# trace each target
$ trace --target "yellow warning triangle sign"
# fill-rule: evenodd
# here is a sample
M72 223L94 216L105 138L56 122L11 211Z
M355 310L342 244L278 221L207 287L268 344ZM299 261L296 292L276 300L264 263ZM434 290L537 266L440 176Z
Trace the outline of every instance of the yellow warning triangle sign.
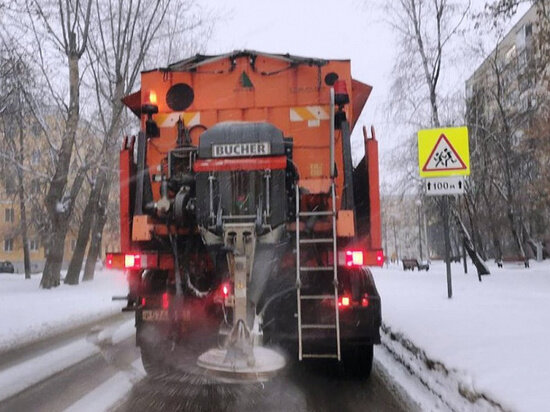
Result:
M445 134L441 134L422 169L423 172L444 171L456 171L467 170L467 166L461 158Z

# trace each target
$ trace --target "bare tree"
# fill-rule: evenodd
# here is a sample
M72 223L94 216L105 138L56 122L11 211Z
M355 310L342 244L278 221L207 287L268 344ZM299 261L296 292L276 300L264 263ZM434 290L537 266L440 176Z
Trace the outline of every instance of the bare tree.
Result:
M517 254L524 257L529 254L529 244L534 250L537 242L531 238L534 232L539 239L545 235L548 218L544 213L548 208L548 200L544 190L548 185L544 178L548 165L548 146L544 144L545 128L541 128L550 114L548 92L549 25L550 19L547 1L532 1L537 21L528 24L529 30L524 32L524 41L517 44L515 32L514 38L506 42L501 35L496 40L497 45L475 77L473 90L469 90L468 103L468 124L472 126L473 160L483 168L485 174L473 176L472 185L483 205L478 212L489 224L486 230L492 234L495 257L502 257L504 248L512 246L505 239L511 239ZM478 28L488 21L492 32L502 32L502 23L514 13L520 1L504 1L500 0L487 5L488 13L479 17ZM506 236L501 228L505 228L511 236Z
M123 126L123 105L121 99L134 89L144 62L154 45L156 54L173 52L174 38L184 38L203 23L191 13L194 1L176 2L162 0L146 3L141 1L133 2L108 2L95 0L93 10L94 27L91 35L88 56L91 62L92 84L96 97L98 121L103 140L97 164L97 172L83 217L78 236L77 243L66 278L67 283L77 284L87 244L90 238L90 244L84 271L83 281L93 279L95 264L101 250L102 233L107 219L106 213L112 184L117 176L115 165L116 161L117 145ZM159 37L168 37L160 41Z
M2 163L10 170L15 170L15 177L10 174L8 169L3 171L2 178L7 185L15 183L14 189L18 198L20 216L17 234L21 236L23 249L25 278L30 280L31 266L28 231L32 220L28 216L27 203L33 194L29 192L30 185L27 177L30 173L30 167L28 163L29 149L28 139L33 133L33 128L35 121L32 115L31 105L35 103L33 73L28 62L28 57L22 49L12 46L11 39L2 38L2 55L0 59L0 84L3 105L0 115L3 133L2 146Z
M81 82L80 61L87 47L90 25L92 0L84 1L75 0L59 1L49 1L27 0L26 7L37 43L42 44L47 38L49 48L53 45L64 58L68 68L68 78L69 100L67 104L56 91L52 83L50 89L64 110L65 116L64 128L59 149L57 150L55 170L47 191L45 203L48 216L50 233L47 239L46 261L40 287L49 288L59 285L61 265L63 260L64 244L76 196L84 179L84 171L79 171L70 189L67 194L67 185L74 145L80 118L80 90ZM40 47L40 56L43 61L45 50Z
M400 0L391 4L393 21L392 25L399 38L400 53L394 67L394 81L392 89L395 103L392 107L400 113L406 113L408 121L416 118L415 122L421 121L429 116L429 126L434 127L441 127L441 103L439 94L440 82L444 67L444 59L450 57L450 49L460 33L461 28L470 8L470 2L462 7L450 0ZM475 250L469 250L470 255L478 267L478 271L488 272ZM462 222L459 214L455 212L455 218L459 221L459 230L465 230L465 226ZM442 210L443 220L449 220L444 206ZM468 234L464 232L464 238L471 238Z
M393 113L405 114L409 122L418 126L420 122L425 127L426 116L430 118L430 126L435 127L440 127L440 113L441 97L439 93L440 83L444 58L451 58L450 51L458 35L469 10L469 3L462 8L450 0L399 0L387 6L393 18L391 25L397 34L399 43L399 53L394 66L394 78L392 89Z

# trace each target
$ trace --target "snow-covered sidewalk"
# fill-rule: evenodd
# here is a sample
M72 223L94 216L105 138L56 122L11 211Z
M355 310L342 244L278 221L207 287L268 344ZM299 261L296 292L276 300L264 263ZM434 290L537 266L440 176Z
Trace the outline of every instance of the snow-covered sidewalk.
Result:
M24 275L0 273L0 352L2 352L70 330L79 326L120 312L121 308L126 302L112 302L112 295L127 295L127 284L122 272L108 270L96 271L94 280L90 282L84 282L76 286L63 285L49 290L39 289L40 275L33 275L31 279L25 280Z
M504 268L489 266L492 274L479 283L474 266L469 266L466 276L461 264L453 264L453 298L448 300L444 263L435 261L428 272L404 272L401 267L375 268L373 272L382 301L382 313L385 331L383 339L384 346L431 389L440 399L443 408L485 410L497 409L524 411L548 410L550 398L550 262L532 262L529 270L520 265L505 264ZM458 404L452 397L459 399Z

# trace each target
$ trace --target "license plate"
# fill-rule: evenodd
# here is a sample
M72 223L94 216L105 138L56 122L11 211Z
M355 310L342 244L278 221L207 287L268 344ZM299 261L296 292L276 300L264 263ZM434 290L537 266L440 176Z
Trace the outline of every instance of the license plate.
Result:
M144 321L167 321L168 319L168 311L162 310L143 310L142 315L143 322Z

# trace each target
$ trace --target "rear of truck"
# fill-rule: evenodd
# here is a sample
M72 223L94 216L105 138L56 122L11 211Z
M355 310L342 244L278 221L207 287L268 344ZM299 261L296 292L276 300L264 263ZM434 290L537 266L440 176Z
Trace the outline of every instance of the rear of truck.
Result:
M141 90L125 98L126 105L141 119L141 131L137 137L124 140L120 162L121 252L107 256L108 264L127 270L130 287L128 310L135 310L138 343L150 369L160 361L170 364L178 362L164 352L194 339L206 349L218 341L224 362L233 355L246 359L243 369L260 368L256 348L280 344L298 353L298 358L332 358L345 361L367 376L372 365L372 345L380 342L381 302L368 266L382 265L377 139L364 133L365 157L354 167L352 163L351 133L372 88L351 78L349 60L326 60L240 50L223 56L196 56L164 68L142 73ZM210 369L218 352L199 356L199 365Z

